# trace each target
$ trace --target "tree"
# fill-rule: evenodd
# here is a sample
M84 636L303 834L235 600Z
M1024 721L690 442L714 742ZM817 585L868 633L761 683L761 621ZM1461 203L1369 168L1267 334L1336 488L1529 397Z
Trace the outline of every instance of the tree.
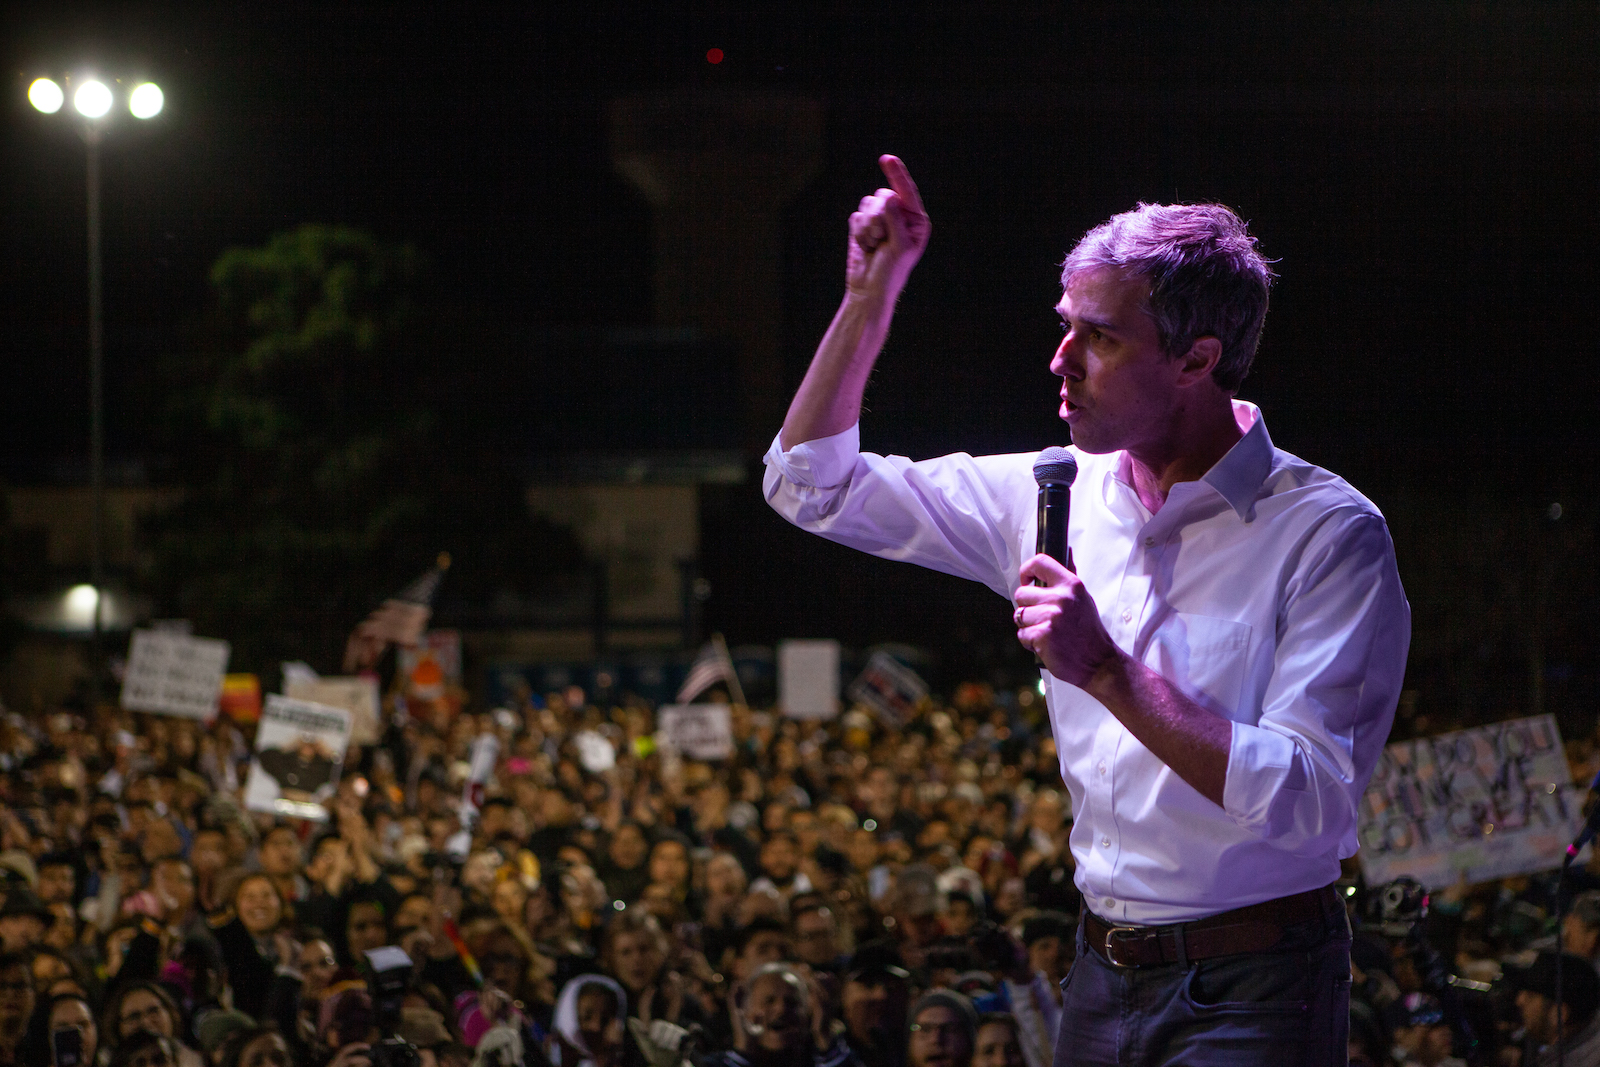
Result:
M582 569L582 555L569 533L536 523L526 511L522 478L502 449L476 449L463 412L452 408L446 383L464 356L438 329L421 295L426 275L417 252L346 227L309 225L272 237L264 247L228 250L210 272L214 303L187 350L172 361L168 443L187 493L181 506L154 521L149 582L164 610L193 619L198 632L231 639L237 669L264 669L290 657L332 667L350 627L447 549L456 559L447 584L455 596L490 598L510 592L523 597L555 574Z

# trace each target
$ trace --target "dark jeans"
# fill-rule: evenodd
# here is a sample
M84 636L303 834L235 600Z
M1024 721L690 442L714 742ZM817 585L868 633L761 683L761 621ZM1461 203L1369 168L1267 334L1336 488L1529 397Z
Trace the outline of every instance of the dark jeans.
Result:
M1085 945L1084 925L1079 926L1077 959L1063 983L1064 1002L1053 1067L1250 1067L1342 1067L1346 1064L1350 984L1350 929L1342 908L1325 917L1287 927L1282 941L1270 951L1134 969L1114 967Z

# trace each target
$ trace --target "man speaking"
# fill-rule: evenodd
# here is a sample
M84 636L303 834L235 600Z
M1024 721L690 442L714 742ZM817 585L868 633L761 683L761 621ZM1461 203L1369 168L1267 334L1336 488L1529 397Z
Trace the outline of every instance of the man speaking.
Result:
M961 453L919 463L859 451L859 416L865 384L887 334L895 302L928 242L930 223L905 165L890 155L879 160L890 185L865 198L850 219L845 294L767 456L766 497L791 523L859 549L979 581L1012 601L1019 640L1043 661L1061 774L1073 800L1072 851L1084 903L1078 961L1066 980L1056 1064L1321 1065L1346 1062L1350 935L1335 883L1341 858L1356 852L1357 806L1392 724L1409 640L1409 615L1382 514L1343 480L1273 446L1258 408L1233 399L1257 350L1272 275L1241 220L1222 206L1140 206L1089 231L1066 258L1059 311L1065 334L1051 361L1079 472L1070 488L1069 567L1036 552L1035 454L974 457Z

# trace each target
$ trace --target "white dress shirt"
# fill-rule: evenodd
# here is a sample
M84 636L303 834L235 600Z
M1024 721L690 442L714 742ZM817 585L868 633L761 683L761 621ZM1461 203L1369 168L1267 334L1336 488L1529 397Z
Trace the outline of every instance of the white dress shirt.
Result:
M1045 674L1051 721L1074 821L1070 839L1078 886L1089 908L1105 919L1141 924L1180 922L1330 884L1339 876L1339 860L1357 851L1357 806L1389 733L1404 673L1411 623L1386 526L1376 507L1338 477L1274 447L1256 407L1234 402L1243 437L1200 481L1176 484L1153 517L1134 490L1127 453L1089 454L1073 449L1080 471L1072 488L1068 539L1077 573L1093 597L1109 635L1124 652L1155 670L1197 703L1233 723L1223 808L1208 800L1148 751L1105 707L1082 690ZM1037 513L1032 453L979 457L960 453L923 462L859 452L859 427L783 451L776 439L766 457L765 496L779 513L802 528L852 547L981 582L1009 600L1020 583L1020 566L1035 553Z

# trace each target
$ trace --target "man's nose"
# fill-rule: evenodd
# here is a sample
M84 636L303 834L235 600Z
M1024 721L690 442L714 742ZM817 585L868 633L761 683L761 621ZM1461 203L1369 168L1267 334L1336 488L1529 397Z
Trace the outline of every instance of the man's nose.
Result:
M1083 379L1083 368L1075 332L1070 332L1062 339L1048 368L1057 376L1076 381Z

